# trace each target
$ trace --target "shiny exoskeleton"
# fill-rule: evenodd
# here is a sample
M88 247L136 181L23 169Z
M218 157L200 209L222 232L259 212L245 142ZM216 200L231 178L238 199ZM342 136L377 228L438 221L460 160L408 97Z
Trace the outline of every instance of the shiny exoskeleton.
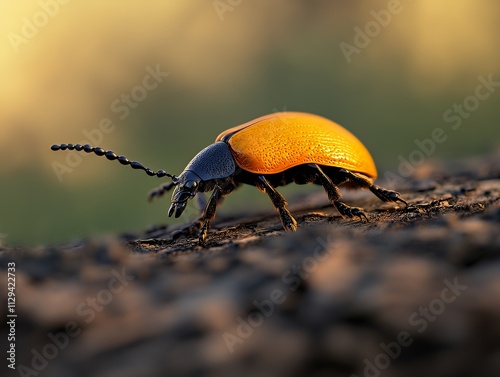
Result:
M341 196L337 186L346 184L351 187L368 189L383 201L408 203L398 193L372 184L377 174L372 158L362 143L341 126L327 119L311 114L290 112L269 115L230 129L220 134L214 143L206 147L193 158L178 177L161 170L155 172L138 162L130 161L124 156L118 156L113 152L89 145L71 144L52 145L51 150L76 150L103 156L110 160L118 160L121 164L145 171L149 176L170 177L171 181L150 192L148 196L150 200L158 197L175 187L168 212L169 216L179 217L185 209L188 201L198 193L212 192L210 197L199 219L176 234L189 234L198 229L199 244L204 244L211 222L215 217L218 203L241 184L252 185L267 194L278 212L283 228L288 231L295 231L298 224L286 207L287 202L275 188L293 182L299 184L312 183L323 186L331 202L343 216L352 217L369 220L361 208L347 206L339 200Z

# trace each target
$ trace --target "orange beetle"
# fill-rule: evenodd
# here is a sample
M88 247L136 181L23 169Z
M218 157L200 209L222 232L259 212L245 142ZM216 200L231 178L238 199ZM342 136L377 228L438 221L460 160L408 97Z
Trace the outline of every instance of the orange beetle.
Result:
M143 169L149 176L170 177L172 181L163 185L149 193L149 200L161 196L175 186L168 215L179 217L185 209L188 200L193 198L197 193L213 191L200 219L176 234L189 234L199 229L199 242L203 244L212 221L215 217L217 206L221 199L241 184L253 185L268 195L277 210L284 229L288 231L296 231L297 223L286 207L287 202L275 188L293 182L300 184L313 183L323 186L330 200L342 216L368 218L361 208L347 206L339 200L341 196L337 186L348 183L351 187L366 188L383 201L408 203L397 192L382 188L373 184L377 171L371 155L365 147L354 135L338 124L323 117L307 113L291 112L282 112L264 116L225 131L218 136L215 143L210 145L197 154L178 177L161 170L155 172L138 162L129 161L125 156L118 156L113 152L96 147L68 144L52 145L52 150L81 150L118 161L135 169Z

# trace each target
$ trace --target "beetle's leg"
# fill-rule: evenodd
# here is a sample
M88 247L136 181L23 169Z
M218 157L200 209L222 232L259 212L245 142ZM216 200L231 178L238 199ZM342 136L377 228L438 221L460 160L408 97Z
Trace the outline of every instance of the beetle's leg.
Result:
M172 189L176 184L177 183L171 182L162 185L155 189L151 190L148 194L147 199L148 197L148 201L152 201L154 198L158 198L162 197L165 193Z
M318 165L314 165L314 168L317 170L319 181L325 190L331 203L336 207L339 212L343 217L348 216L346 217L352 218L356 216L363 220L363 218L367 221L369 221L367 217L362 208L355 207L351 207L339 201L341 195L337 187L327 175L323 171Z
M215 217L218 204L220 204L225 196L232 192L237 186L234 182L229 181L215 187L199 219L198 219L189 225L173 234L174 240L182 235L188 235L192 234L199 229L198 236L200 245L204 245L205 240L211 223Z
M200 219L201 227L199 233L199 244L202 245L204 244L210 225L211 221L215 218L218 204L220 204L225 196L231 193L237 186L233 181L229 181L224 184L220 186L216 186L210 197L208 202L204 210Z
M264 192L268 195L279 214L283 227L287 231L295 231L297 228L297 223L296 221L286 207L287 203L285 199L269 182L264 176L258 176L258 180L256 183L256 187L260 190Z
M219 187L216 187L213 192L200 217L196 220L190 224L183 228L173 233L172 236L174 240L184 235L185 236L190 235L198 231L199 237L199 243L203 245L207 233L209 228L210 222L215 216L216 208L219 200L221 199Z
M408 206L408 204L400 195L400 193L395 191L386 189L379 186L375 185L369 180L365 177L359 174L351 172L345 169L341 169L340 172L344 174L351 181L363 188L367 188L375 195L381 200L385 202L401 202Z
M201 215L197 220L185 227L173 233L172 237L174 240L184 235L185 236L193 234L199 230L198 234L199 238L199 244L203 245L210 226L211 221L215 218L217 206L222 202L223 198L234 190L238 186L233 183L215 187Z
M218 203L222 196L220 187L216 187L212 193L200 219L201 227L198 236L200 244L204 244L210 225L210 223L215 217Z

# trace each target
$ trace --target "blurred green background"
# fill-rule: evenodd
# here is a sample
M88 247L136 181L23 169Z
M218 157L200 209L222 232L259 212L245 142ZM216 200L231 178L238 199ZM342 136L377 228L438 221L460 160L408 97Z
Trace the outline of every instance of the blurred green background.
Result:
M69 1L44 0L0 3L0 199L1 203L0 242L9 245L34 245L65 242L74 238L142 230L150 226L167 222L168 197L152 205L145 202L147 191L163 182L104 159L82 155L82 161L59 180L52 164L66 164L67 152L52 153L49 148L52 143L76 143L86 139L82 131L96 129L105 117L113 121L114 131L103 135L100 145L156 169L162 168L178 175L189 160L225 129L272 112L290 110L317 113L343 124L364 142L373 155L382 177L385 171L397 171L400 156L407 158L416 148L415 140L429 138L436 127L443 128L449 137L427 158L444 160L486 153L499 147L500 90L493 89L485 100L469 99L469 107L475 107L454 131L442 115L475 93L482 77L500 81L500 2L492 0L346 1L319 0L187 1ZM246 208L250 211L272 207L265 196L248 187L231 194L221 209L221 214ZM170 73L156 88L141 92L148 67ZM145 97L129 106L129 111L119 110L123 96L132 93ZM342 50L348 44L358 50L347 57ZM287 188L283 191L290 199L295 188ZM373 36L360 37L359 29ZM193 210L185 218L193 219Z

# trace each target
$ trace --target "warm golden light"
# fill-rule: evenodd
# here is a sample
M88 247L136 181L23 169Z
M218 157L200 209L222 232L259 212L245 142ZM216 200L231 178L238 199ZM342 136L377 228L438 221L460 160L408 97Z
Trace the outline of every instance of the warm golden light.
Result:
M398 153L407 156L415 138L422 138L443 123L443 115L449 107L474 93L479 77L500 81L500 50L498 46L500 3L486 0L406 0L360 1L356 2L264 0L234 2L222 1L106 1L39 0L0 3L0 141L2 181L9 180L24 169L47 175L47 181L57 185L60 177L54 173L54 162L66 164L67 154L55 155L48 149L52 143L82 142L105 121L113 122L113 131L97 139L101 146L125 153L136 148L159 168L181 169L195 153L208 144L224 129L275 111L301 111L315 113L337 121L356 133L372 153L376 163L398 164ZM457 151L475 152L493 144L491 115L494 99L482 102L473 126L487 131L475 132L464 126L438 152L444 155ZM74 187L113 170L103 163L82 164L65 184ZM148 80L150 89L143 89L149 70L165 72L161 81ZM343 43L354 50L348 60L341 47ZM387 149L383 143L390 143L400 149ZM361 38L366 45L358 46L355 41ZM370 35L362 37L357 35L359 30Z

